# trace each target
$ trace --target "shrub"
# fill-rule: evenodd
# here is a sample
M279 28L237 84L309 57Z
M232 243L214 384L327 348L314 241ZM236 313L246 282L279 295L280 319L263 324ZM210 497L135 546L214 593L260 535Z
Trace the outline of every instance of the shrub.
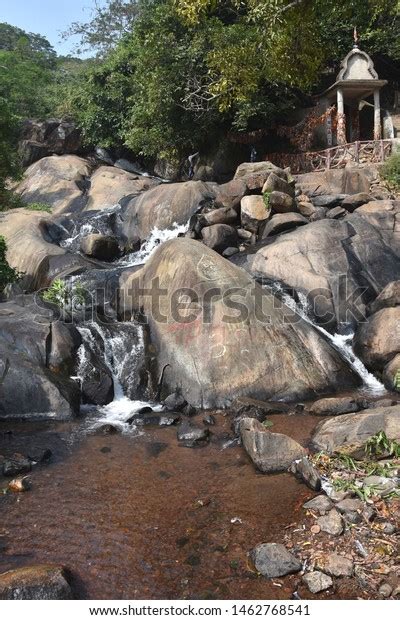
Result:
M263 199L265 206L269 211L270 207L270 198L271 192L267 192L263 193Z
M56 279L46 291L42 295L43 299L48 302L53 303L62 308L66 308L75 304L84 305L86 298L86 292L82 285L78 282L75 284L70 284L61 279Z
M24 205L25 208L32 211L40 211L50 213L52 212L52 208L50 204L44 203L32 203Z
M400 152L396 152L391 155L386 161L383 165L380 172L382 178L388 182L390 186L400 190Z
M6 252L7 248L6 243L4 237L0 236L0 292L2 292L7 284L15 282L19 279L20 275L14 268L10 267L6 259Z

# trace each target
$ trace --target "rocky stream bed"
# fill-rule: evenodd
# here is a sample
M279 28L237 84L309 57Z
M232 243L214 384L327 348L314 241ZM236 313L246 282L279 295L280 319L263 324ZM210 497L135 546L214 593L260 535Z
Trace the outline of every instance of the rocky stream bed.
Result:
M240 165L233 180L223 185L198 181L166 184L159 179L72 156L51 156L31 165L17 189L28 207L0 214L0 231L7 241L9 263L22 274L18 284L6 288L0 307L0 449L1 461L0 598L380 598L400 596L399 512L400 425L399 370L400 267L399 222L400 202L380 183L377 169L361 166L297 177L267 162ZM28 210L30 202L48 202L52 213Z

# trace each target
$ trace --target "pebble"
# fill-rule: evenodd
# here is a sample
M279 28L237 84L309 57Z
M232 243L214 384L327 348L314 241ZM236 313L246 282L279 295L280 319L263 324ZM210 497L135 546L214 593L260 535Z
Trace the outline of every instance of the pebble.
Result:
M325 495L320 495L310 500L303 505L303 508L315 511L322 515L328 513L333 507L333 502Z
M353 575L354 571L354 566L353 562L349 559L345 557L338 554L332 553L318 559L317 567L332 576L337 577L349 577Z
M334 536L340 536L343 532L343 522L342 518L339 513L336 509L332 509L326 516L322 516L318 518L317 522L321 529L321 531L325 532Z
M379 588L379 593L382 597L387 598L392 594L393 590L392 586L391 585L387 583L383 583Z
M307 586L311 593L318 593L322 591L326 590L332 586L333 582L331 577L319 571L313 571L308 573L303 576L303 581Z
M12 492L17 493L29 491L31 488L31 483L29 478L28 477L25 477L21 478L17 478L10 481L8 485L8 489Z

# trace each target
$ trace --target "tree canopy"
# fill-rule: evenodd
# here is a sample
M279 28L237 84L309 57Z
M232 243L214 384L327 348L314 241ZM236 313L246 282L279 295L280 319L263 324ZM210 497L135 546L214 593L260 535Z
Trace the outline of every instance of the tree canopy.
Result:
M298 101L299 92L308 93L318 86L325 75L337 70L339 61L351 49L353 26L358 25L364 49L372 54L379 53L400 61L399 22L399 3L388 0L109 0L90 23L80 25L83 43L95 45L105 57L90 71L81 87L71 96L71 106L85 132L87 141L96 141L104 146L123 144L136 152L152 158L160 154L176 157L232 130L247 131L280 121ZM80 31L75 23L73 33Z

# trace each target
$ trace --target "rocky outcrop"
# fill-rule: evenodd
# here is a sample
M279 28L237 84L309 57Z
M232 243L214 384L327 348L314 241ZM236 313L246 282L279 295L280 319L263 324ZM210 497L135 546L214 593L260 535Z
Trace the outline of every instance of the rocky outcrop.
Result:
M80 396L78 384L69 378L73 370L75 352L81 343L80 336L75 327L59 322L55 323L52 312L38 306L32 298L26 298L23 307L11 301L0 305L0 356L2 367L0 374L6 369L6 359L10 364L0 388L0 419L23 418L69 419L79 411Z
M68 600L73 598L66 570L62 567L47 565L35 565L16 569L0 574L0 600Z
M266 223L262 236L263 239L280 234L280 233L289 231L293 230L299 226L303 226L309 223L307 219L301 215L297 213L284 213L275 215Z
M150 177L137 175L112 166L102 166L93 173L90 179L90 186L87 193L87 201L85 206L85 210L102 210L113 206L122 201L125 203L140 194L159 184L159 181Z
M33 120L29 119L23 123L21 134L21 140L19 144L19 151L22 161L22 166L26 167L44 157L55 154L59 155L72 154L78 153L81 147L81 135L79 130L73 122L65 120L53 119L47 119L44 121Z
M262 473L269 473L287 471L293 461L301 458L306 455L306 450L294 440L287 436L279 433L273 433L268 430L256 418L243 418L240 423L240 432L243 445L247 453L254 464Z
M81 211L86 203L85 192L88 186L88 178L91 173L91 166L86 160L75 155L68 155L60 156L54 155L42 159L31 165L25 172L22 180L15 189L25 203L44 203L50 205L54 213L61 213Z
M331 398L333 397L316 400L312 405L309 410L310 415L323 416L334 416L357 412L361 409L363 404L361 400L348 397L341 397Z
M93 258L104 261L110 261L116 259L120 254L120 250L117 238L109 235L105 235L98 233L93 233L88 235L81 240L80 249L86 255Z
M317 450L323 450L329 453L340 450L348 452L358 451L365 443L369 438L380 431L384 431L389 439L400 440L400 406L384 407L371 410L365 410L358 413L342 415L325 421L317 427L316 431L313 437L313 444Z
M371 165L361 167L355 166L351 166L341 169L332 169L319 172L314 172L296 175L295 178L297 186L303 193L312 196L320 195L349 194L369 193L371 184L378 180L379 175L377 166Z
M356 352L362 359L368 368L372 370L383 370L384 366L394 358L400 351L400 332L399 328L400 320L400 306L390 308L383 308L368 318L367 322L360 324L357 330L354 342L354 348Z
M171 228L175 224L184 224L201 208L212 203L214 197L213 186L200 181L189 181L184 183L164 184L149 190L137 198L132 199L126 206L124 230L128 238L134 233L142 239L147 238L154 228L163 229Z
M307 296L310 307L319 323L333 330L340 323L357 323L365 318L367 304L390 282L400 278L400 247L394 225L394 216L398 209L397 205L393 203L389 212L386 213L387 225L382 231L381 222L372 220L361 211L369 205L362 207L342 221L330 220L323 220L311 223L285 235L269 245L260 249L255 256L251 266L252 272L257 276L280 282L289 288L301 292Z
M58 245L66 233L64 226L66 222L46 213L17 208L0 214L0 230L6 241L7 247L7 259L10 265L21 274L21 279L18 283L22 290L29 292L36 291L48 286L53 279L75 274L92 266L83 256L70 253Z
M388 284L381 292L378 296L373 302L370 306L369 310L371 314L379 311L385 308L400 306L400 281L395 281Z
M247 394L257 398L292 399L334 390L337 386L354 385L356 379L329 344L309 325L284 305L275 306L273 296L264 291L243 271L196 241L188 239L177 239L165 243L157 250L141 270L132 274L125 272L121 278L121 314L128 317L140 310L147 316L152 344L157 356L157 374L168 363L165 380L171 391L180 385L184 398L193 405L202 407L225 406L236 396ZM154 306L151 295L140 296L140 291L151 289L155 284L160 307ZM242 310L242 319L238 318L238 310Z
M16 209L6 212L0 213L0 230L6 241L7 247L7 260L11 266L24 276L20 285L26 290L31 291L36 290L48 284L49 261L51 257L65 255L65 250L54 244L46 238L46 223L50 217L43 213L30 211L25 209Z

